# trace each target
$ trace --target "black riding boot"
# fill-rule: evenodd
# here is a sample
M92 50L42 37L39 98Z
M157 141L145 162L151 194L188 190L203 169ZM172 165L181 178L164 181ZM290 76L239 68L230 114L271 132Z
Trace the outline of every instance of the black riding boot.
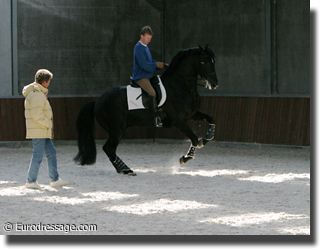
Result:
M162 124L161 119L158 115L157 113L158 109L157 104L156 97L149 95L149 102L150 108L154 121L154 125L157 127L162 127Z

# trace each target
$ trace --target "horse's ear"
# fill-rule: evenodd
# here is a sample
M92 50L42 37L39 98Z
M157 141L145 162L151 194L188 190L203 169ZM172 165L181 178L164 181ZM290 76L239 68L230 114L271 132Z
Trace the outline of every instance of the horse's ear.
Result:
M205 50L207 50L209 46L209 45L208 43L205 47Z
M199 47L201 53L205 52L205 51L201 46L200 44Z

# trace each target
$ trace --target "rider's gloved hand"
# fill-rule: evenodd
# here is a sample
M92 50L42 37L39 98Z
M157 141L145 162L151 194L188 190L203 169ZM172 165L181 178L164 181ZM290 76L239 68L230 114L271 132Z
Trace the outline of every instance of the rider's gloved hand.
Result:
M166 68L170 67L169 66L168 64L161 62L157 62L157 67L161 69Z
M162 62L157 62L157 67L161 69L164 68L164 63Z

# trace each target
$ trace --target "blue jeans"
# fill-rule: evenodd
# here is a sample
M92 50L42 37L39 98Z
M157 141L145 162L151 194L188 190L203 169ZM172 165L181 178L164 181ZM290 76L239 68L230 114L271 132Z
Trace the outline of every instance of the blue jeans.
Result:
M56 150L50 138L46 138L44 139L33 139L33 154L29 168L28 173L27 182L29 183L36 182L38 175L39 170L44 154L46 154L49 176L52 182L56 181L59 179L59 175L57 171L57 165Z

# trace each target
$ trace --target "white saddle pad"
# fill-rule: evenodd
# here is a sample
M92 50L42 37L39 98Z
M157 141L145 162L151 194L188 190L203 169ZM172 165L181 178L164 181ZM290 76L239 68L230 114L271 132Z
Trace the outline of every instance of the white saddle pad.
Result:
M145 109L142 102L142 89L140 88L134 88L130 86L132 85L128 85L127 88L127 95L128 109L130 110L141 109ZM160 89L162 94L162 97L158 105L158 107L162 106L165 103L166 99L166 91L162 83L160 76L157 76L159 80Z

